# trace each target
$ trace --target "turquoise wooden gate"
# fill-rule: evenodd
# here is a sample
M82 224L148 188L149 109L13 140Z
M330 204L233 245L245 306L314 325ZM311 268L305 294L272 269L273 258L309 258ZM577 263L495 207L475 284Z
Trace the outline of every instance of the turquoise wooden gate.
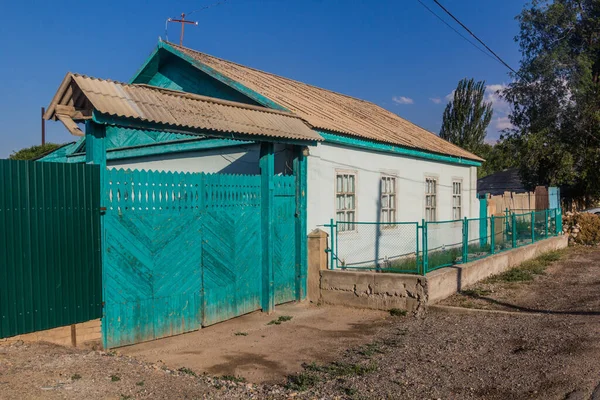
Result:
M261 233L261 176L110 170L107 174L105 229L105 314L103 324L104 341L107 349L187 332L260 309L263 280ZM293 176L276 176L275 180L274 263L275 303L295 300L297 284L295 210L296 201Z

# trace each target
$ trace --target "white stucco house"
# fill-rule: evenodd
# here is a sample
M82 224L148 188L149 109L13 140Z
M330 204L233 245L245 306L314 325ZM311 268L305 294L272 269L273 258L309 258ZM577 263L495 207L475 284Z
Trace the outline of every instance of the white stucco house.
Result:
M170 43L161 41L131 80L129 84L154 86L296 114L323 139L303 148L307 161L307 230L311 231L333 219L339 222L338 231L348 231L345 241L374 234L354 222L440 221L479 217L479 205L477 197L477 169L483 159L440 138L434 134L373 103L258 70ZM207 137L192 136L166 129L162 132L116 127L107 131L108 166L137 169L196 172L216 172L240 174L259 174L259 145L251 140L206 139ZM66 146L45 157L44 161L83 162L85 147L83 140ZM275 144L275 172L285 174L291 171L293 151L289 144Z

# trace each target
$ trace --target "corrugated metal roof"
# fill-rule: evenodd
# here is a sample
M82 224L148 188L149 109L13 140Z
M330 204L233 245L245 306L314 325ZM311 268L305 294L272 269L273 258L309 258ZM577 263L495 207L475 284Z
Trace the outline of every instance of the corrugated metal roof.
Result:
M481 158L459 147L373 103L317 87L231 62L168 42L167 46L171 46L207 66L217 71L226 77L234 80L274 102L299 115L316 128L397 145L481 161Z
M129 118L155 123L195 130L208 130L287 139L317 141L322 140L321 136L310 128L301 118L290 113L239 103L145 85L128 84L69 73L65 79L68 83L64 81L45 115L47 119L56 117L56 104L74 105L77 94L77 88L97 112L110 116ZM83 99L77 99L76 102L81 103Z

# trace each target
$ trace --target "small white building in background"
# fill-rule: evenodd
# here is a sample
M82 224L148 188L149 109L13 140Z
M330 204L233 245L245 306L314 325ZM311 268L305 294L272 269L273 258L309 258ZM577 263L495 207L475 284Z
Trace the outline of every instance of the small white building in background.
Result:
M349 252L360 254L373 251L373 240L380 241L374 257L380 259L414 253L415 242L402 249L400 244L416 238L413 225L387 226L386 222L410 222L455 220L479 217L479 205L477 197L477 168L483 160L477 156L442 139L430 132L375 104L248 67L169 43L159 42L158 46L131 80L132 84L145 84L290 112L301 118L324 139L305 149L307 156L307 226L308 232L333 220L338 222L340 248L346 242ZM116 127L107 131L108 165L112 167L172 171L258 174L259 147L257 143L211 139L215 146L205 146L207 137L194 137L174 132L157 133ZM81 141L62 148L47 156L44 161L81 162L85 146ZM276 173L291 174L292 151L284 145L275 145ZM458 238L449 238L447 228L439 242L441 246L451 245L454 239L460 240L460 224L453 223ZM355 222L384 222L378 228ZM430 231L430 238L435 237L435 226Z

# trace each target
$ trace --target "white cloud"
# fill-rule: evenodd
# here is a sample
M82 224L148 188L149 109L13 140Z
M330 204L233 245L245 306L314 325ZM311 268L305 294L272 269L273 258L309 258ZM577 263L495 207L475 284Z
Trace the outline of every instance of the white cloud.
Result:
M502 117L496 117L493 122L496 129L501 130L505 129L509 129L513 127L512 123L510 121L508 116L504 116Z
M486 86L485 95L485 101L492 102L493 107L495 114L508 114L510 111L510 104L500 96L502 91L508 87L504 84L494 84Z
M442 98L436 97L429 98L430 102L431 101L435 104L440 104L442 100L440 99Z
M408 104L412 104L414 103L413 99L403 96L395 96L391 99L397 104L403 104L401 105Z

